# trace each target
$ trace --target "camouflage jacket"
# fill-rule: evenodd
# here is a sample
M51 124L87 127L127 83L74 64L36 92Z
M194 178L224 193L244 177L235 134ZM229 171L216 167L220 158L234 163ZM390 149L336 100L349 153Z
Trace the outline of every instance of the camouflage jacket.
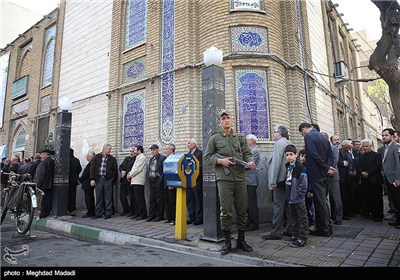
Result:
M217 160L222 157L231 157L248 162L250 161L254 162L254 160L251 151L248 146L244 134L232 132L230 135L225 134L222 130L220 130L211 135L205 152L203 162L215 168L216 178L217 181L245 181L246 177L245 172L245 168L241 165L231 165L228 172L224 172L223 165L217 164Z

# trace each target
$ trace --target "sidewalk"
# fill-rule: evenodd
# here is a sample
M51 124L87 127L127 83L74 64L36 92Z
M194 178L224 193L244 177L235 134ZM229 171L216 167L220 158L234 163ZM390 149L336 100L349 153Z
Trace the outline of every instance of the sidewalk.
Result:
M187 240L178 240L174 239L175 227L161 222L149 222L133 220L125 216L121 216L117 213L110 219L99 219L81 218L85 211L77 211L77 217L66 216L55 218L51 217L34 221L31 229L39 229L86 241L103 243L126 244L140 244L184 252L188 252L206 256L218 257L256 266L298 266L331 267L400 267L400 230L388 225L392 214L387 214L383 222L377 222L357 216L351 220L344 220L341 225L333 225L334 234L330 237L320 237L310 236L306 247L294 248L288 245L288 241L282 240L265 240L260 237L269 232L271 223L261 224L259 230L246 232L246 240L253 248L253 252L248 253L235 249L230 253L224 256L220 255L219 250L222 244L202 240L203 226L187 225ZM237 233L234 229L232 246L236 246Z

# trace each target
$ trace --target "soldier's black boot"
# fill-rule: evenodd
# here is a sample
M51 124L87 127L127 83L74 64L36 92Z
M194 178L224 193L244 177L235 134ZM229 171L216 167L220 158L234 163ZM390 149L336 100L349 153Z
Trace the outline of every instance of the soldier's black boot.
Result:
M235 246L239 249L242 249L243 251L250 252L252 251L252 247L247 244L244 239L245 239L245 235L244 237L245 232L241 230L239 230L238 233L237 246Z
M220 251L221 255L225 255L229 253L231 249L231 238L230 231L224 231L225 241L224 245L223 246Z

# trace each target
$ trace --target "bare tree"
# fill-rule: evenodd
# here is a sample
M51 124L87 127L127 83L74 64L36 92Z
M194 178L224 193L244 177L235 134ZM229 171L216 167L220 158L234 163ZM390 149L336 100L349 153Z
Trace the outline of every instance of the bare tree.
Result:
M400 22L400 4L396 1L370 0L380 9L380 18L382 30L382 35L380 39L377 43L377 46L371 56L369 62L369 68L377 73L387 84L389 88L389 93L394 114L394 118L392 120L392 125L398 130L400 130L400 71L399 67L400 47L400 38L399 34Z

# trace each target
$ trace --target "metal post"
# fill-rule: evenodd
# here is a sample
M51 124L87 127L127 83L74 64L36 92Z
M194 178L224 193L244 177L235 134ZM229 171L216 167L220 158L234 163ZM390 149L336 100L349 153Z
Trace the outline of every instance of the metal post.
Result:
M202 106L203 110L202 115L202 136L203 150L205 150L210 137L214 131L218 131L218 118L217 116L220 109L225 108L225 90L224 69L214 64L203 69L202 74ZM215 180L215 173L212 167L205 164L204 163L203 168L203 225L204 233L202 239L217 242L223 240L223 234L220 223L220 205L218 193Z
M53 195L52 210L52 214L57 217L60 216L67 215L68 188L69 178L69 168L70 150L71 128L72 113L66 111L62 111L57 114L56 132L55 147L55 159L54 182Z

